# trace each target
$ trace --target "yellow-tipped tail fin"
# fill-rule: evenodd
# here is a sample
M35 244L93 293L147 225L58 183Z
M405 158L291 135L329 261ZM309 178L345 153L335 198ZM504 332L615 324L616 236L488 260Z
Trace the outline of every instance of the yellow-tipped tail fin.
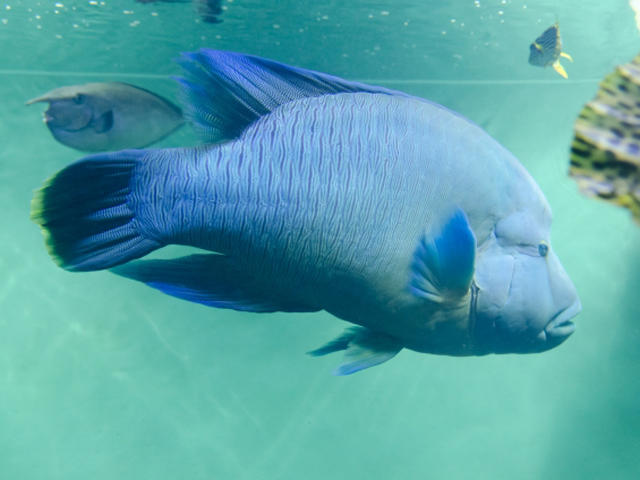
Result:
M568 79L568 76L564 68L559 62L557 59L552 65L556 72L566 79Z
M572 62L573 62L573 60L571 56L565 52L561 52L560 56L565 58Z

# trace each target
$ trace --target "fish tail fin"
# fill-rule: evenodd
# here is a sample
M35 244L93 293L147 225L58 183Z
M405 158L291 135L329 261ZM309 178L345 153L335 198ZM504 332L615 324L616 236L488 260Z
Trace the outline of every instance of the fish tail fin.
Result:
M59 266L70 271L91 271L109 268L142 256L162 246L160 242L143 236L140 230L131 201L131 192L134 181L134 169L147 152L131 150L90 156L71 164L46 181L42 188L35 192L31 205L31 219L41 226L49 253Z
M568 60L572 62L573 62L573 60L571 56L565 52L561 52L560 56L567 59Z
M557 59L552 65L555 71L559 74L566 79L568 79L568 76L564 68Z

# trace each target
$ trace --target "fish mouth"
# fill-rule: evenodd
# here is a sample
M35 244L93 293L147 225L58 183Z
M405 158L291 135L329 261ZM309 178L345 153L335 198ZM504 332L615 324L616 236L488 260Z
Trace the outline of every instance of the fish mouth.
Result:
M43 122L50 128L54 128L58 130L62 130L68 132L79 132L90 128L91 124L90 122L84 125L74 128L69 122L66 118L60 118L53 115L47 111L43 113Z
M580 312L582 307L580 301L577 299L571 306L557 314L546 326L544 330L544 333L547 340L562 341L569 337L576 330L576 326L573 322L569 321Z

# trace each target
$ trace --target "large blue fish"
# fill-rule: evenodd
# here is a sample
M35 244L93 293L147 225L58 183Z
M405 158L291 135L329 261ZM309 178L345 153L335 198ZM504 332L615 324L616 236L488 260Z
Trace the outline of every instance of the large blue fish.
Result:
M180 80L184 108L206 143L205 147L122 152L91 156L74 163L50 179L33 197L32 218L42 226L50 253L59 265L74 272L113 268L116 273L143 282L170 295L211 306L257 312L308 312L324 310L357 326L311 354L346 350L344 362L334 373L347 374L387 361L402 349L455 356L541 352L561 344L576 328L569 320L581 310L578 297L550 244L551 210L538 186L515 158L474 123L436 104L399 92L357 83L247 55L206 50L180 57L186 77ZM132 261L168 244L188 245L214 252L169 260Z

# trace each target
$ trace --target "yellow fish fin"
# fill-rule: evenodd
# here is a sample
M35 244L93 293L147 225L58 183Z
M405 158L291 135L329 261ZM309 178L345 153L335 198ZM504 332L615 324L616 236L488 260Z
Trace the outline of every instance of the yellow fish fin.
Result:
M552 65L556 72L558 73L566 79L568 79L568 76L564 68L559 62L559 60L556 60Z
M565 52L561 52L560 56L565 58L572 62L573 62L572 57L568 54Z
M538 51L541 52L545 49L540 45L538 43L534 42L533 44Z

